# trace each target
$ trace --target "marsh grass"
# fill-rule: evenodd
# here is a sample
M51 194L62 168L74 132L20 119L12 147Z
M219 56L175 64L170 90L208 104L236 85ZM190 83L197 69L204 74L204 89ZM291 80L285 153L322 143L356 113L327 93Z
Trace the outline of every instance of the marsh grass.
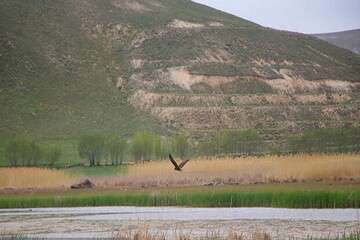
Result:
M90 207L97 206L177 206L200 207L267 207L290 208L360 208L360 190L336 190L332 191L324 190L297 190L292 189L275 191L267 190L257 190L249 191L238 189L219 190L219 191L208 188L176 189L162 191L155 190L151 191L115 192L103 193L95 191L91 193L81 194L71 193L73 194L21 195L6 195L0 197L0 208L24 208L47 207L81 207L86 206Z
M76 180L68 174L61 170L50 169L40 168L0 168L0 188L52 188L68 186L72 182Z
M269 234L265 233L257 232L253 233L250 237L246 237L243 233L230 232L227 236L222 236L218 233L214 232L212 233L208 233L203 237L194 238L188 235L182 234L177 234L172 240L234 240L272 240L272 238ZM149 231L135 231L137 232L116 233L108 240L170 240L164 233L151 234ZM315 238L309 237L305 240L360 240L360 233L352 233L348 235L344 234L343 236L335 238ZM2 236L0 235L0 240L40 240L43 238L32 237L28 237L24 235L7 235Z
M190 235L182 234L175 234L173 240L196 240L194 239L201 240L272 240L271 234L266 233L257 231L249 235L232 231L229 231L229 233L221 234L220 231L214 231L212 232L207 232L206 236L195 238ZM142 231L123 233L116 233L113 239L116 240L140 240L138 239L147 240L165 240L169 239L164 233L160 233L152 234L148 231L144 230L146 231ZM356 233L344 234L336 238L315 238L309 237L305 240L360 240L360 233L358 232Z
M182 172L175 172L169 161L154 161L146 163L120 167L116 166L86 167L79 167L61 170L55 170L35 168L0 168L0 188L54 188L63 186L68 187L70 183L74 183L80 178L89 178L99 188L140 188L163 187L215 185L236 185L270 183L328 182L358 182L360 178L360 154L344 154L330 155L320 154L310 155L300 154L298 155L231 158L203 159L192 160L187 164Z
M125 175L127 171L127 166L123 165L121 166L98 166L96 167L82 166L70 168L65 170L65 172L70 174L72 176L79 176L77 177L84 176L88 177L95 176L95 177L102 176L104 177L109 176L118 176Z
M183 172L174 172L172 167L168 161L153 162L128 166L125 175L109 176L109 169L104 170L104 175L88 177L95 183L97 188L85 194L73 191L68 194L55 193L51 195L36 194L0 195L0 208L58 207L105 206L181 206L204 207L275 207L298 208L360 208L360 190L356 187L360 174L360 162L359 155L341 154L339 155L311 155L273 156L241 158L204 159L192 160L185 168ZM0 188L31 189L67 188L85 175L71 174L64 170L56 170L32 168L2 168L0 172ZM312 188L310 184L315 184L320 181L319 187ZM103 193L102 189L118 189ZM117 168L115 172L121 173L122 169Z
M314 238L310 237L306 240L360 240L360 231L358 232L347 234L344 233L343 235L336 238Z
M270 235L266 233L260 232L255 232L247 236L245 234L232 231L230 231L227 233L222 233L219 231L215 231L207 232L204 236L194 237L190 234L186 234L179 232L175 230L172 234L173 237L169 238L165 233L152 233L147 230L142 231L124 232L119 232L115 233L113 239L116 240L136 240L140 239L145 240L166 240L170 239L177 240L196 240L194 239L201 240L270 240L272 239Z
M142 186L161 186L184 185L229 184L275 183L301 182L310 181L331 181L354 180L360 178L360 156L355 154L346 154L328 155L320 154L310 155L300 154L298 155L233 158L203 159L191 160L185 167L182 173L174 172L171 164L167 161L159 161L129 166L126 177L115 179L110 182L117 185L129 186L133 185ZM99 180L100 185L102 180Z
M202 159L192 160L185 168L183 174L192 174L205 173L209 175L218 174L256 175L261 174L265 177L270 178L287 178L310 179L321 178L332 179L335 177L356 177L360 176L360 156L355 154L336 154L332 155L318 154L311 155L305 154L297 154L299 155L276 156L253 157L233 158ZM160 161L140 164L129 167L128 175L135 176L174 175L173 169L168 161Z

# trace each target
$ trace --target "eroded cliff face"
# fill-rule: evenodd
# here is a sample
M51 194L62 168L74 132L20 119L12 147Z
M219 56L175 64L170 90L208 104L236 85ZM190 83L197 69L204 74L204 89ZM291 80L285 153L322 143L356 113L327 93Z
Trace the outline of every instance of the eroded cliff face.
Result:
M264 135L265 139L277 141L310 128L327 128L359 126L360 112L360 83L338 80L320 80L312 81L294 77L289 69L282 69L278 72L280 76L274 79L268 79L260 77L244 76L210 76L189 73L184 66L177 68L172 68L158 74L159 78L151 82L144 90L137 90L129 99L130 104L137 108L147 112L161 121L171 126L186 130L198 137L210 135L220 129L256 129ZM160 78L161 84L167 84L168 91L159 91L155 85Z

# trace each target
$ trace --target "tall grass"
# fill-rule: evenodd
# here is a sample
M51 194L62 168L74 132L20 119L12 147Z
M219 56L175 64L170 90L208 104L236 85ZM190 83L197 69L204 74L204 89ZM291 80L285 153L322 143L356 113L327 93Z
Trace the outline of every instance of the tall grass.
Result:
M174 172L172 166L168 161L154 162L129 167L127 176L131 178L133 183L142 179L144 184L152 182L162 184L182 183L185 184L205 184L210 182L214 182L228 184L249 183L286 182L321 180L329 181L330 180L355 179L360 177L360 155L350 154L326 155L321 154L311 155L300 154L289 156L272 156L258 157L236 158L204 159L192 160L185 167L183 172L179 173Z
M322 154L308 155L301 154L289 156L273 156L238 158L202 159L192 160L187 164L182 172L175 172L172 165L168 160L164 161L156 161L123 167L111 167L113 166L91 168L85 167L76 168L68 170L54 170L31 168L4 168L0 169L0 188L53 188L62 186L66 186L77 181L81 177L89 177L98 187L107 188L121 187L128 188L153 187L215 185L228 185L243 184L309 182L314 181L351 181L358 182L360 179L360 155L350 154L324 155Z
M101 194L102 193L63 195L56 194L43 196L39 195L34 195L0 196L0 208L21 208L50 207L115 206L178 206L201 207L268 207L291 208L360 208L360 191L324 191L320 190L304 191L299 191L293 190L272 192L270 191L210 191L212 190L204 191L194 189L190 191L175 190L164 192L151 191L147 192L140 191L136 192L117 192Z
M46 169L36 168L0 168L0 188L54 188L67 186L75 179L68 174L61 170Z

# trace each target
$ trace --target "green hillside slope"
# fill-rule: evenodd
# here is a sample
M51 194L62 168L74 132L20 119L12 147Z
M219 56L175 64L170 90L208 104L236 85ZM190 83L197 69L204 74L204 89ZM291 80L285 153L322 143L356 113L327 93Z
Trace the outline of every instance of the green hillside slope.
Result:
M170 128L184 129L193 134L200 135L222 128L256 128L270 139L291 132L296 132L311 127L335 127L347 125L356 125L359 118L359 107L360 56L317 39L306 35L269 29L225 13L185 0L124 0L88 1L14 0L0 2L0 135L26 134L42 137L74 136L87 131L119 132L129 136L135 131L145 129L164 133Z

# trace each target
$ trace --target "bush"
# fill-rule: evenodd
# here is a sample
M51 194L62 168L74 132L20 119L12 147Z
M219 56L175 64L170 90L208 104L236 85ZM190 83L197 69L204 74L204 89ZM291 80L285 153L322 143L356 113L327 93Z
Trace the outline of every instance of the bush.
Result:
M87 135L83 135L80 139L78 146L78 150L80 157L87 158L88 162L89 160L90 166L100 165L101 160L105 152L105 138L103 135L97 134L91 134Z

